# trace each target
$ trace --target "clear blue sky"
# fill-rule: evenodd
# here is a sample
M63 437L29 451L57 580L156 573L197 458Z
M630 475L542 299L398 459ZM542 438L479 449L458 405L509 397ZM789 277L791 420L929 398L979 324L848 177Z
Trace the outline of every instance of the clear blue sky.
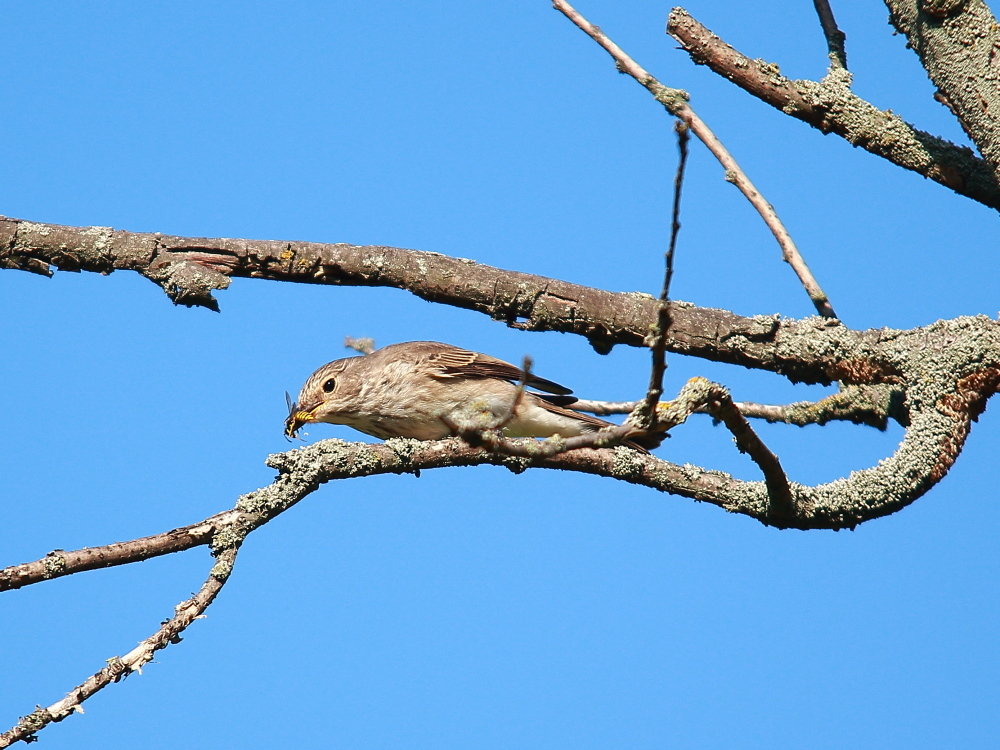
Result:
M995 406L982 417L955 469L933 492L903 512L847 532L779 532L709 506L587 476L460 469L328 485L247 541L236 572L216 604L155 662L40 736L48 749L106 746L421 748L986 748L998 734L997 473L1000 427ZM607 56L542 0L499 3L178 2L168 4L31 2L5 4L2 214L39 221L193 235L378 243L435 251L614 290L658 291L675 160L671 121L637 84L615 72ZM2 565L161 531L215 514L273 477L265 455L290 448L281 436L284 400L316 366L343 355L343 335L448 341L516 361L530 352L538 372L593 398L630 399L642 393L647 356L624 347L598 358L579 337L514 332L479 315L429 304L402 292L238 281L219 296L222 314L173 307L158 288L134 274L33 276L1 271ZM578 7L666 83L681 86L780 212L845 322L854 327L909 327L963 314L998 314L995 213L779 114L692 63L663 32L667 4L582 0ZM47 583L0 596L0 726L50 702L153 631L202 581L211 561L203 550ZM764 228L703 148L693 145L673 295L745 314L810 315L812 309ZM859 94L930 131L965 142L881 5L835 1ZM821 77L827 57L811 4L692 1L690 12L748 55L777 61L791 77ZM840 427L763 429L794 480L817 483L872 464L895 449L901 432ZM729 385L737 399L771 401L819 397L825 389L790 386L773 376L674 358L667 388L699 373ZM660 454L756 478L726 433L699 418L677 430ZM362 437L344 428L316 426L308 439Z

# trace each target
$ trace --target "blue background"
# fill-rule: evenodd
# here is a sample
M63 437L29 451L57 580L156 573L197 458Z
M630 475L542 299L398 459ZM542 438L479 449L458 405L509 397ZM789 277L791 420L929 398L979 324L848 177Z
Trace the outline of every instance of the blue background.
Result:
M455 469L330 484L250 538L219 601L145 671L87 701L86 711L42 732L46 748L141 745L147 748L264 746L555 748L993 747L998 729L996 466L1000 427L995 410L982 416L954 470L930 494L902 512L848 532L780 532L712 507L607 480L558 472ZM616 73L607 55L545 2L467 3L5 3L3 159L0 212L30 220L176 234L385 244L438 252L613 290L659 291L675 161L673 122L637 83ZM2 565L154 533L212 515L273 477L263 458L290 447L281 436L285 389L295 392L315 366L345 355L343 336L372 336L380 345L414 339L439 339L515 361L530 352L537 371L589 398L630 399L644 392L648 355L625 347L599 358L579 337L514 332L477 314L430 304L397 290L316 287L238 280L219 297L223 313L173 307L158 288L135 274L0 274ZM668 6L661 3L589 0L578 7L667 85L682 87L782 216L843 320L852 327L910 327L964 314L998 314L995 212L782 115L691 62L663 32ZM0 596L0 726L48 703L151 633L204 579L212 560L202 550L45 583ZM810 315L814 311L762 223L702 147L692 144L673 297L748 314ZM964 137L878 3L836 3L858 94L924 128L964 144ZM820 78L827 52L811 3L692 2L691 13L747 55L778 62L789 77ZM822 483L891 454L902 433L835 425L824 428L761 427L795 481ZM671 357L667 391L698 374L724 382L738 399L776 402L821 397L828 389L790 385L772 375ZM692 418L658 453L753 479L758 471L707 418ZM320 425L307 438L360 438L347 429Z

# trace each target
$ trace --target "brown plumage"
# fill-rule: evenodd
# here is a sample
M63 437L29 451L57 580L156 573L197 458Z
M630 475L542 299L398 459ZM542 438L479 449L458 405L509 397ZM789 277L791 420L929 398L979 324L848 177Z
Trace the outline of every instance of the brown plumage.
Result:
M292 438L304 423L321 422L347 425L377 438L406 437L428 440L442 438L453 434L446 421L461 422L474 418L499 418L507 414L516 396L516 383L523 377L521 368L494 357L437 342L421 341L390 345L365 356L340 359L322 366L304 383L296 403L290 403L284 433ZM525 385L545 393L524 392L511 419L502 430L510 437L574 436L596 431L611 423L564 407L576 401L568 388L530 373ZM639 450L655 446L657 440L638 437L625 443Z

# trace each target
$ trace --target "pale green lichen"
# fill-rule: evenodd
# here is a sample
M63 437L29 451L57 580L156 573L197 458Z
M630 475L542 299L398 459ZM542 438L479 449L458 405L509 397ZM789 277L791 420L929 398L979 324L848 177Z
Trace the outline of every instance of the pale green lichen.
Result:
M531 458L511 456L502 456L499 464L506 468L514 474L520 474L535 465Z
M224 580L228 578L232 572L233 567L231 561L225 560L218 560L212 568L210 572L211 576L219 580Z
M626 480L642 475L643 467L641 459L642 454L633 449L620 445L613 448L614 458L610 470L613 477Z
M396 437L385 440L384 445L397 455L403 463L408 464L416 452L421 448L426 446L426 442L411 438Z
M251 523L247 520L227 525L219 529L212 537L209 546L213 554L217 554L226 549L238 547L249 533L256 525Z
M61 550L55 550L46 555L43 562L45 571L46 578L56 577L64 573L66 568L66 561Z

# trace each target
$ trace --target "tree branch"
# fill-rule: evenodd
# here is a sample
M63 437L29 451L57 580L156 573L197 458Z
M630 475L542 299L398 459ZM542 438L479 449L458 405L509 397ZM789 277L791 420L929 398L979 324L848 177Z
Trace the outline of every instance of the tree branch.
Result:
M675 174L672 209L670 239L664 259L664 275L655 325L647 339L647 343L651 351L651 362L650 373L645 399L637 404L631 418L639 426L647 430L652 428L655 423L655 409L663 392L663 377L667 367L666 354L666 341L671 322L669 302L670 296L670 288L673 276L676 247L680 229L680 208L685 170L687 161L689 135L687 125L679 119L675 124L678 147L678 161Z
M576 471L616 479L707 502L781 528L849 528L900 509L933 487L947 472L963 446L971 425L1000 385L1000 343L994 339L990 364L964 373L951 370L926 370L911 380L907 396L912 422L896 452L875 466L815 488L788 482L776 457L766 449L736 409L725 390L698 377L689 382L675 400L657 406L658 427L665 429L681 424L696 407L704 405L731 429L740 448L749 453L765 473L765 482L742 482L722 472L678 465L628 448L570 450L581 438L543 441L513 441L526 447L519 457L474 448L455 438L427 442L398 438L374 445L329 440L269 457L267 463L280 472L273 484L241 497L233 509L200 522L152 537L70 553L54 553L39 561L0 571L0 579L10 588L96 567L121 564L207 543L219 558L198 594L177 606L175 616L125 656L108 660L109 664L48 708L38 708L0 736L0 747L31 738L40 729L79 710L83 700L149 662L154 652L178 641L180 633L210 605L230 575L237 550L247 535L328 481L387 473L419 473L422 469L486 464L501 465L517 473L535 467ZM624 439L633 428L628 423L585 438L593 444ZM969 342L957 340L957 325L944 323L956 349L969 347ZM54 570L46 569L49 560L58 560Z
M390 247L261 240L190 238L116 230L103 227L69 227L0 217L0 267L34 271L52 266L67 271L90 271L107 274L120 269L144 274L150 266L192 261L227 276L332 285L385 286L406 290L424 299L480 312L519 330L543 331L556 330L585 336L598 353L607 353L617 343L643 347L650 325L656 318L659 302L645 292L615 293L521 272L509 271L442 254ZM742 317L729 312L671 301L668 351L780 372L803 382L827 382L852 379L839 363L800 352L793 359L775 358L774 343L808 330L810 337L822 330L850 339L858 335L833 322L781 321L775 316ZM199 304L197 292L182 296L182 304ZM872 373L872 377L892 377L892 372Z
M908 39L908 44L917 54L931 80L938 87L937 98L948 106L985 159L992 167L994 178L1000 178L1000 90L997 84L996 57L1000 42L1000 27L986 3L981 0L924 0L920 1L886 0L891 22Z
M814 4L827 44L831 69L836 68L847 69L847 58L845 45L846 37L843 31L838 27L832 10L828 0L814 0Z
M850 78L846 71L833 71L821 82L802 80L793 81L781 75L777 64L748 58L721 40L681 8L675 8L670 15L667 30L691 56L695 63L705 65L766 103L827 133L835 133L851 143L906 169L916 172L984 205L1000 210L1000 186L989 164L975 156L971 150L915 128L890 111L882 111L850 91Z
M735 406L728 391L724 388L703 378L693 378L682 390L677 401L681 402L683 410L690 414L697 407L702 407L725 424L732 434L739 450L749 455L763 473L769 501L768 516L764 523L782 526L794 521L796 514L795 502L786 476L778 458L766 446ZM664 404L663 412L668 415L675 404Z
M220 553L206 581L193 597L178 604L173 617L165 621L158 630L123 656L107 659L107 665L68 693L65 697L47 707L38 706L33 712L21 718L15 726L0 735L0 748L8 747L18 741L32 742L36 739L35 734L49 724L61 721L74 713L83 713L82 703L95 694L112 683L116 683L134 672L141 674L142 667L151 661L155 652L180 641L180 634L196 619L200 618L224 586L233 568L236 556L236 547L230 547Z
M137 562L207 544L219 531L232 525L237 520L229 510L211 517L197 523L158 534L129 541L71 551L55 550L38 560L13 566L0 570L0 592L15 589L45 580L49 580L80 572Z
M830 318L837 318L828 298L819 285L774 208L763 196L716 135L688 104L688 94L682 90L666 87L628 55L596 26L592 24L564 0L553 0L553 6L561 12L612 56L620 72L628 74L644 87L673 115L681 119L704 144L725 169L726 179L739 189L759 214L781 248L783 260L790 265L820 315Z
M823 425L831 421L849 421L855 424L871 426L884 431L890 418L907 427L910 421L902 404L904 393L899 387L884 385L869 386L848 386L841 391L817 401L803 401L782 405L763 404L750 402L733 402L736 407L744 417L766 420L771 423L784 423L798 426ZM611 402L579 399L568 408L601 416L631 413L640 402L636 401ZM695 413L710 413L704 408L698 408Z
M611 292L544 277L500 269L441 254L389 247L254 240L188 238L127 232L98 227L78 228L0 218L0 266L24 269L46 263L64 270L89 270L106 274L118 269L142 272L150 263L163 262L162 254L223 269L231 276L335 285L388 286L406 290L424 299L484 313L519 330L560 331L584 336L603 354L617 344L642 346L657 315L659 301L648 294ZM995 359L998 323L984 316L956 319L906 331L888 329L855 331L835 321L819 319L783 320L776 316L742 317L729 312L670 301L670 325L666 351L778 373L796 383L901 384L907 367L952 367L957 374L964 366L985 367ZM941 349L942 337L951 342L955 336L968 342L970 360L955 365L950 352Z

